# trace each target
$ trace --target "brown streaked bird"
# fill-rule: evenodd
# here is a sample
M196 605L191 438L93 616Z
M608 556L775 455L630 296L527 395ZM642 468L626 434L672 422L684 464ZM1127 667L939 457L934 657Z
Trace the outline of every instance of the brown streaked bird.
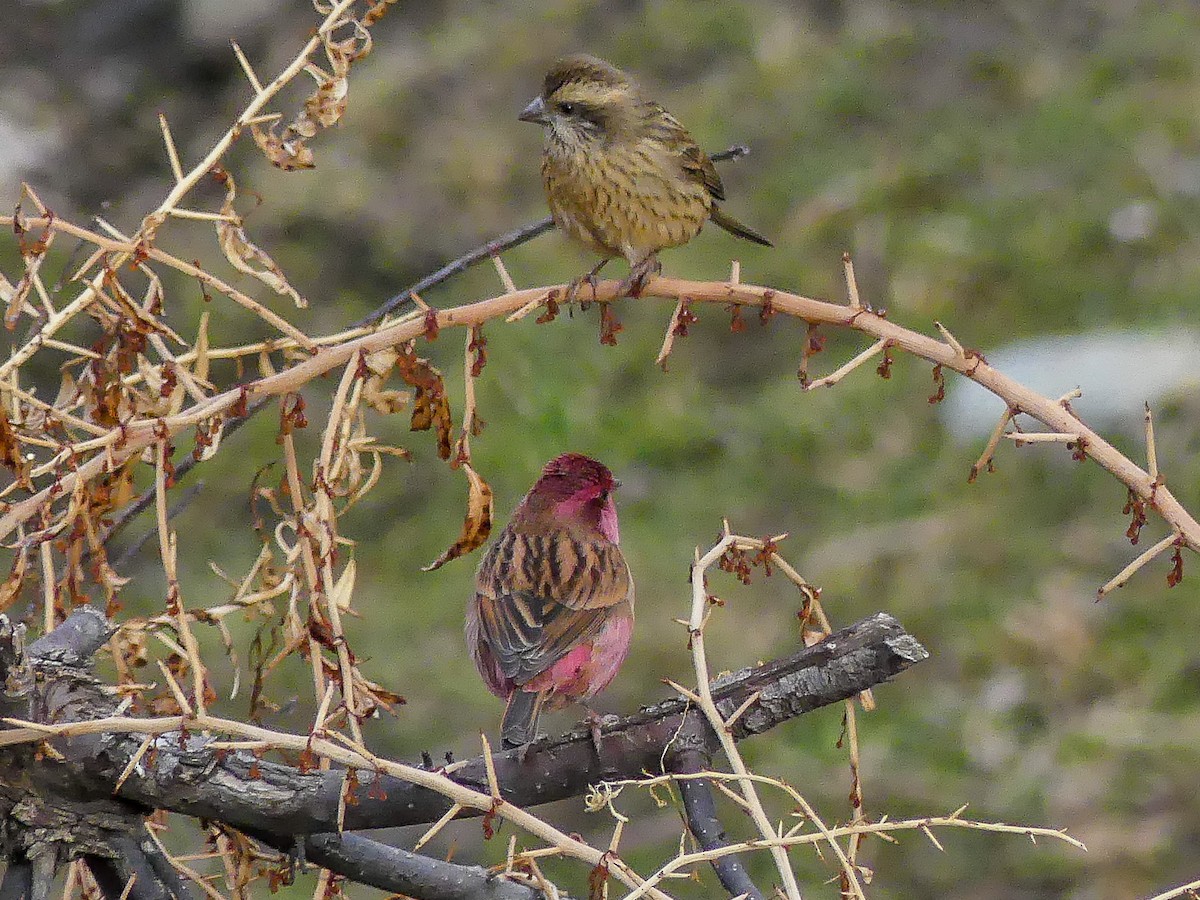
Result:
M631 575L620 549L617 516L611 493L619 486L606 466L584 455L568 453L549 461L477 568L475 593L467 608L466 640L474 662L490 692L507 701L501 728L502 746L507 749L526 745L535 738L541 709L560 709L573 701L586 702L610 683L627 654L633 627L634 589Z
M542 92L520 114L519 119L543 125L545 135L541 171L551 214L560 230L604 257L589 274L571 283L572 294L583 280L591 282L610 257L623 256L632 269L620 292L638 295L649 277L660 270L656 252L691 241L708 219L733 235L770 247L768 239L724 213L717 204L725 199L724 188L713 163L679 121L655 101L646 98L623 72L601 59L580 54L558 60L545 76Z

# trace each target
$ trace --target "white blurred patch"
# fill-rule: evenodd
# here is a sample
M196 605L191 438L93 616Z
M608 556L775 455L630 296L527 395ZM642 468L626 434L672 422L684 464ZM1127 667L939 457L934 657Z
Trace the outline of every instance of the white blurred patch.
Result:
M1071 403L1074 409L1096 429L1116 428L1141 434L1144 402L1156 403L1164 398L1200 390L1200 332L1182 330L1171 333L1115 332L1025 340L985 353L988 362L1000 371L1046 397L1057 398L1078 387L1084 395ZM947 379L947 399L939 406L944 424L959 443L974 440L991 433L1004 409L1004 401L965 378Z
M1148 240L1153 234L1158 222L1158 216L1154 207L1149 202L1134 202L1118 209L1111 214L1108 221L1109 232L1114 239L1123 243L1133 243Z
M58 141L58 129L27 127L23 126L0 110L0 184L7 188L25 179L28 171L53 151Z

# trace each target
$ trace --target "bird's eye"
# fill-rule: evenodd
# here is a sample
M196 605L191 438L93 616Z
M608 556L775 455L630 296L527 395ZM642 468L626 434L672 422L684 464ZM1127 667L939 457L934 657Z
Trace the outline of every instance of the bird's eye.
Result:
M577 104L570 102L564 102L560 104L560 109L562 113L569 116L575 114L578 108Z

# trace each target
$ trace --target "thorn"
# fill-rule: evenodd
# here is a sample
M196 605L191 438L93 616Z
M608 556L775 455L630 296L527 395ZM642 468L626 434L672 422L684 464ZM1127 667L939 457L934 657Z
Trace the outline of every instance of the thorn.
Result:
M941 334L946 343L950 345L959 359L966 359L964 348L940 321L935 321L935 325Z
M1103 599L1107 594L1116 589L1124 586L1137 571L1176 542L1179 538L1178 533L1172 533L1142 553L1108 582L1097 591L1097 602Z
M1152 412L1149 403L1146 401L1144 414L1145 428L1145 438L1147 450L1147 458L1148 472L1152 482L1156 482L1159 476L1156 447L1154 436Z
M503 262L498 254L492 254L491 258L498 275L505 290L508 294L516 293L517 290L514 283Z
M1076 434L1052 432L1045 433L1005 432L1002 436L1007 439L1014 441L1018 447L1028 443L1073 443L1080 440L1080 436Z
M1075 387L1070 391L1058 398L1056 402L1061 406L1068 409L1071 400L1082 398L1082 391L1080 387Z
M851 309L860 310L863 308L858 289L852 260L849 252L844 252L842 258L847 286L849 295L849 305Z
M875 343L829 375L803 385L803 391L810 391L822 387L831 386L839 381L852 371L864 364L873 357L886 350L890 345L889 339L881 338Z

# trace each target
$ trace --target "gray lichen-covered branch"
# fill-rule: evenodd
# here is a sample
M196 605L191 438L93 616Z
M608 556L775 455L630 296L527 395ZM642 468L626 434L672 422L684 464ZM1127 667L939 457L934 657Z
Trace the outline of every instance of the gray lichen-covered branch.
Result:
M523 886L499 880L479 870L403 854L367 838L337 839L343 771L304 771L241 752L217 751L199 734L161 736L131 770L114 798L113 791L145 738L137 734L109 732L48 739L55 752L35 758L32 744L17 744L0 749L0 811L9 823L0 848L17 866L51 847L57 860L77 856L113 859L137 844L146 812L161 809L227 824L285 849L299 837L319 863L357 880L420 897L535 897ZM719 744L703 719L683 699L671 699L624 718L609 717L602 725L599 755L587 729L532 744L523 760L517 750L493 756L502 798L522 807L580 795L599 781L641 777L646 772L690 770L711 763ZM727 717L757 694L731 729L739 741L804 713L847 698L891 678L928 656L925 649L890 616L881 612L792 655L724 677L712 686L715 701ZM5 715L52 724L112 716L117 701L90 672L90 657L109 635L102 615L82 608L51 634L22 651L19 631L0 619L0 674L8 688L0 702ZM357 802L344 807L345 831L433 822L452 805L438 793L389 776L359 771ZM490 791L484 759L476 758L452 771L453 780L482 791ZM48 808L67 816L67 825L52 832L38 826ZM160 877L158 896L175 896L177 886ZM41 811L22 820L19 808L32 802ZM451 886L440 893L419 885L440 880ZM133 861L145 871L155 871L150 858Z

